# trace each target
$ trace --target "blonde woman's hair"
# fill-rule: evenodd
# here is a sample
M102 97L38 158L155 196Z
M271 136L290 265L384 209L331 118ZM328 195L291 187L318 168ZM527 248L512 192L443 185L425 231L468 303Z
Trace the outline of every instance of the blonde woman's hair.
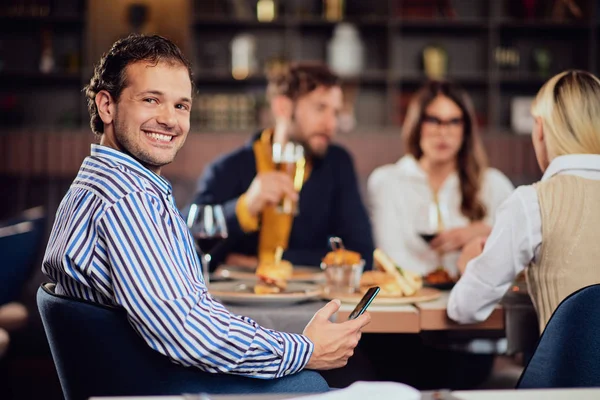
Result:
M555 156L571 154L600 154L600 80L589 72L577 70L569 70L555 76L545 83L539 91L532 105L531 112L534 117L541 117L548 150Z

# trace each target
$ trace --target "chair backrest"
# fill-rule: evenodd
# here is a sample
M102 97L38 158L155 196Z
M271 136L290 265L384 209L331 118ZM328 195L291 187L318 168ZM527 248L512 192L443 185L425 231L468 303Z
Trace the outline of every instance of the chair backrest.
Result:
M327 384L319 374L313 371L303 371L294 375L272 380L257 379L227 374L201 372L198 368L178 366L161 354L153 350L138 336L129 323L124 310L55 294L53 284L44 284L38 289L37 303L64 395L67 400L87 399L92 396L178 395L184 393L242 393L317 392L329 390Z
M43 209L29 210L18 217L4 223L0 225L0 253L2 256L2 264L0 268L0 305L16 300L19 296L24 285L32 271L32 267L38 255L43 234L44 219Z
M553 314L540 338L533 356L521 376L516 388L559 388L582 387L600 387L600 284L595 284L581 289L563 300Z
M55 294L53 284L43 284L38 291L37 302L65 399L86 399L91 396L130 395L159 395L176 394L206 391L204 381L210 378L209 374L197 370L176 365L165 357L149 348L147 344L138 336L130 325L123 310Z

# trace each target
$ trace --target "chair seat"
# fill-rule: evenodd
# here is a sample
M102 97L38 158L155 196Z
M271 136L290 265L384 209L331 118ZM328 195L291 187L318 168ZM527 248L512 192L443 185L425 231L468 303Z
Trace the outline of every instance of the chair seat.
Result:
M37 294L37 302L64 394L66 399L86 399L91 396L175 395L183 393L196 393L203 392L216 394L310 392L323 392L329 389L325 381L317 372L303 371L297 374L277 379L263 380L227 374L206 373L197 368L177 365L161 354L153 350L138 336L129 323L124 310L55 294L53 285L42 285Z

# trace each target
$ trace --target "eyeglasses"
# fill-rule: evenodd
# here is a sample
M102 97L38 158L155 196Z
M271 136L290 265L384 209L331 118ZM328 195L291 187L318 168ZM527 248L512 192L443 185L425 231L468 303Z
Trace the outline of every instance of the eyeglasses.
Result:
M424 124L434 125L438 128L445 126L451 129L457 129L463 127L464 119L461 117L454 118L447 120L443 120L437 117L430 115L424 115L423 120Z

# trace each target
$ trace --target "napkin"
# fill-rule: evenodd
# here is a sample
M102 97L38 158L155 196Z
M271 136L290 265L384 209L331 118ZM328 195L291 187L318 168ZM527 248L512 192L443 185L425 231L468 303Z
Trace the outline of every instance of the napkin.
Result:
M416 389L410 386L401 383L391 382L356 382L346 388L337 390L317 395L305 396L298 398L293 398L300 400L347 400L384 399L407 400L421 400L421 393Z

